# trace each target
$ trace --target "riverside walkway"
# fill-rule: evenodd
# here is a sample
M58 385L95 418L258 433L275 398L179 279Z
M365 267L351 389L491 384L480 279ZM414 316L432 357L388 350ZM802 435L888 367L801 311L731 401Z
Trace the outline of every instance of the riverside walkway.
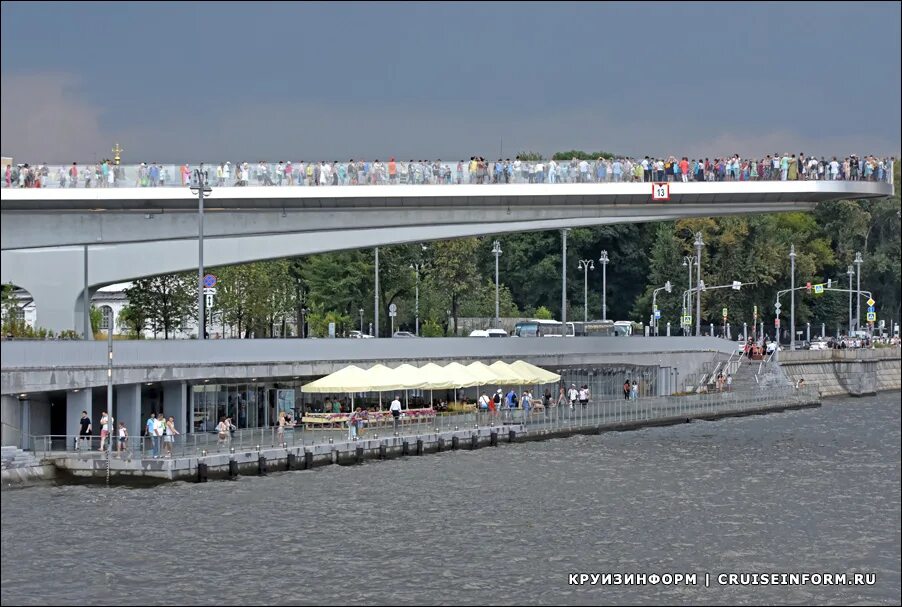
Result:
M150 440L134 437L127 452L111 456L97 451L74 449L76 437L48 436L33 437L34 455L55 467L58 480L121 483L139 480L167 481L233 477L239 474L264 474L277 470L307 469L321 465L359 463L366 459L412 456L458 449L474 449L499 443L596 433L782 411L820 405L816 389L777 388L739 393L703 394L594 402L584 406L557 406L542 410L507 410L493 414L476 412L437 416L431 420L404 424L396 434L390 424L369 427L357 440L349 440L347 429L308 430L299 428L280 436L274 428L248 430L237 433L228 442L220 442L215 434L194 434L174 444L172 457L154 458L150 455Z

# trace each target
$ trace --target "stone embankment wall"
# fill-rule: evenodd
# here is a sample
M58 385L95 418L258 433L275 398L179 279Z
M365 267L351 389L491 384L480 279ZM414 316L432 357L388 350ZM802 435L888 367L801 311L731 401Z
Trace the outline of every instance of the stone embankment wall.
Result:
M898 390L902 389L902 358L899 347L871 349L779 352L779 363L791 381L796 382L803 378L808 385L817 385L822 396L845 395L861 396L874 394L879 391Z

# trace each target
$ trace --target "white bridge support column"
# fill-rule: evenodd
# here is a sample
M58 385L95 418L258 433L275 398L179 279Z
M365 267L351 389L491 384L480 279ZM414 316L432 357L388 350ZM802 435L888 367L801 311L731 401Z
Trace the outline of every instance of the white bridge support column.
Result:
M81 411L86 411L92 423L93 429L93 434L99 436L100 432L99 417L95 419L92 407L92 390L89 388L77 390L68 390L66 393L66 424L65 435L78 435L80 428Z
M131 439L129 442L132 448L139 444L138 440L141 435L142 428L141 409L141 384L114 385L115 395L115 402L116 436L118 436L118 420L125 423L128 434Z
M177 382L165 383L163 386L163 410L167 418L172 415L175 419L175 426L178 431L182 433L188 432L190 428L187 412L187 382Z
M21 408L18 396L14 395L3 395L0 401L0 419L2 419L2 446L19 446L21 434Z

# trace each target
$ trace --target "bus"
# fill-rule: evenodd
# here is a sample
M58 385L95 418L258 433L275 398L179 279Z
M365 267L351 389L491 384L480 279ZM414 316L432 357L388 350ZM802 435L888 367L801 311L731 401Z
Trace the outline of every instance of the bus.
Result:
M630 336L632 333L632 324L627 321L620 321L616 322L608 320L592 320L594 321L575 322L575 335L592 337L603 336L607 337L620 336Z
M516 323L513 335L519 337L559 337L564 336L563 331L563 326L561 322L553 320L530 319ZM576 335L575 330L574 323L568 321L567 326L567 337L572 337Z

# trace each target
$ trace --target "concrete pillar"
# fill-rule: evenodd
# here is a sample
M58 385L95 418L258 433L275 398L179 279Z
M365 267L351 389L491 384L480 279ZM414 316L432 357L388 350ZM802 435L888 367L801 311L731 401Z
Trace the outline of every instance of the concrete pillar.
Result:
M21 407L17 395L3 395L0 399L0 420L2 420L2 446L18 446L20 442L21 414Z
M114 386L115 394L115 411L113 415L116 422L121 421L125 423L128 433L130 437L140 437L142 429L141 394L141 384L127 384ZM115 426L118 431L118 422Z
M32 433L31 416L31 402L27 399L23 399L19 401L20 405L21 427L21 435L19 447L23 449L29 449L29 437Z
M671 336L671 324L668 320L666 330L666 336L669 337Z
M68 390L66 396L66 435L78 435L80 429L80 425L79 421L83 410L87 412L93 427L93 433L99 436L100 432L99 417L95 419L92 408L92 390L89 388L77 390Z
M163 409L167 417L172 416L175 418L175 426L178 431L184 433L189 428L187 410L187 382L171 382L163 384Z

